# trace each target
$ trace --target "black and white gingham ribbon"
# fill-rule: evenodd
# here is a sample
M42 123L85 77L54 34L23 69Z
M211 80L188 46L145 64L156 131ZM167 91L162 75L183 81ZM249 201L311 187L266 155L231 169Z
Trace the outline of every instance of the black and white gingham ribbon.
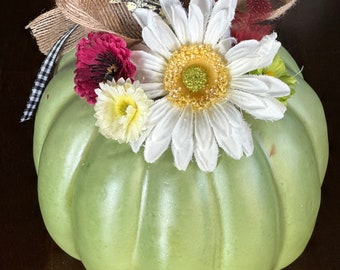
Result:
M63 45L66 40L77 27L79 25L75 24L72 28L65 33L53 46L47 55L42 64L33 85L29 98L22 116L19 122L23 122L31 119L38 105L42 95L44 91L49 78L50 73L52 69L58 54Z

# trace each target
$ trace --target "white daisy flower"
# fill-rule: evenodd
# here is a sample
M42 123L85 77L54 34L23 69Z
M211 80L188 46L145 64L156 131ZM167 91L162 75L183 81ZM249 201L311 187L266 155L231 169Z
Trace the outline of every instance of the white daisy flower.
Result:
M125 80L122 78L115 82L100 83L100 88L96 89L97 100L94 106L95 112L96 124L99 128L99 132L107 138L116 140L120 143L129 143L137 140L145 127L145 123L150 111L150 107L153 101L148 98L143 90L139 86L139 82L135 81L133 84L130 79Z
M263 75L248 75L250 71L270 65L280 46L275 33L264 37L261 41L251 40L243 41L235 45L234 39L230 37L230 27L235 11L237 0L196 0L191 0L187 13L178 0L161 0L160 3L167 22L151 10L137 9L133 14L142 27L142 35L147 48L133 51L132 60L137 66L137 77L148 97L156 100L152 106L146 125L147 129L137 141L131 144L133 151L137 152L144 143L144 156L146 161L151 163L156 161L171 144L175 166L181 170L185 170L194 155L199 168L204 171L213 171L217 164L219 147L234 159L240 159L244 154L249 157L253 152L253 144L251 130L242 115L242 110L261 120L277 120L283 118L286 107L275 98L290 94L290 88L277 78Z

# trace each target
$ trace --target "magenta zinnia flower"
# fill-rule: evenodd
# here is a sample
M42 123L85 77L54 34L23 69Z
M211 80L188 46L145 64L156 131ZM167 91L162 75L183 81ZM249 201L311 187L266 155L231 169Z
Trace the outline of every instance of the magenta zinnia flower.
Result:
M122 39L112 34L100 32L88 33L88 37L80 40L77 47L76 58L77 56L75 75L75 92L79 94L81 98L86 98L89 104L95 104L97 95L94 90L98 87L99 83L104 81L113 79L116 81L120 78L128 79L134 76L136 69L134 65L130 61L130 50L126 48L126 42Z

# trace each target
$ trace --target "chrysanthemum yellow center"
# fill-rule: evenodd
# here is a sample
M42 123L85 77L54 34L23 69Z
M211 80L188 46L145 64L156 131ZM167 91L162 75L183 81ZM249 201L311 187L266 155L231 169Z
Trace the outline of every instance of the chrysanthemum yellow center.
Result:
M213 104L222 99L226 98L228 94L230 78L229 72L226 61L223 56L218 53L211 45L205 44L192 44L190 45L182 45L179 49L174 52L168 61L164 78L164 88L168 93L167 97L170 102L179 107L183 108L189 105L195 110L201 110L209 108Z
M137 106L135 102L132 97L126 95L124 96L116 97L115 112L117 116L123 116L128 114L127 109L130 107L137 109Z

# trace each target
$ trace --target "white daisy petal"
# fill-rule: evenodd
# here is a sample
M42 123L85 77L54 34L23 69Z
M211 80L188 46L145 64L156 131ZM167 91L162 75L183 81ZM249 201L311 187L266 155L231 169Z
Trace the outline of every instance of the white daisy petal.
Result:
M267 97L280 97L289 95L290 91L289 86L280 80L276 78L271 76L261 75L245 75L238 77L234 77L231 82L231 88L243 91L260 96Z
M236 39L231 37L230 38L226 38L221 40L217 45L216 49L218 50L221 55L225 55L228 50L235 44L236 44Z
M241 128L242 122L244 121L242 116L239 110L234 107L236 106L234 106L228 102L224 102L224 103L218 105L221 106L228 117L228 121L230 125L234 128L238 129Z
M176 0L163 0L165 1L160 1L161 6L167 19L170 23L175 32L177 37L181 43L181 44L185 44L188 40L187 29L187 21L188 21L186 12L182 5L180 1Z
M257 77L259 76L243 75L245 76L236 77L236 76L232 78L230 85L231 88L234 89L256 94L263 96L268 96L269 88L267 84L261 80L260 81Z
M149 17L149 22L147 27L159 38L159 42L161 42L164 47L169 51L173 51L180 46L179 42L176 36L168 25L163 20L158 14L154 13L154 15Z
M141 27L143 28L148 25L148 20L149 16L153 13L151 10L142 8L136 8L138 9L134 10L132 14L133 16Z
M202 13L205 17L206 22L209 15L210 17L211 11L215 3L215 0L191 0L189 4L189 6L192 5L196 5L200 7Z
M152 130L152 128L148 128L150 129L145 130L137 140L130 143L130 146L133 152L136 153L140 150L140 148L146 139L149 135Z
M229 120L232 116L228 114L230 113L224 110L222 106L218 104L216 104L209 110L208 114L210 123L214 132L215 137L219 146L230 156L235 159L240 159L243 154L242 144L240 144L240 140L239 133L237 132L239 128L234 128L229 124Z
M165 66L166 68L166 63L162 57L159 57L152 54L144 51L139 50L137 51L132 51L131 54L131 61L139 68L152 70L160 72L164 72Z
M154 128L146 139L145 144L144 157L147 162L152 163L156 161L166 150L169 146L171 138L172 131L178 120L180 112L179 108L172 107L166 111L166 115L156 124Z
M228 11L226 10L221 10L212 18L210 18L204 39L204 43L207 44L216 45L221 38L226 36L226 29L228 29L230 25L230 20L228 20Z
M237 76L245 74L251 71L256 69L261 68L268 66L272 63L273 59L281 45L280 42L276 41L276 33L272 34L264 37L261 41L251 40L242 41L230 49L225 55L228 62L228 67L230 71L231 76Z
M231 23L235 15L235 11L237 4L238 0L217 0L211 12L211 16L210 19L214 17L219 11L223 10L227 10L227 20Z
M244 119L242 115L239 110L234 107L236 106L234 106L228 102L226 102L222 104L221 105L229 117L229 122L235 129L235 134L239 140L240 145L242 145L243 152L248 156L252 154L253 152L254 147L252 137L252 133L250 128L248 124Z
M269 89L268 92L268 96L275 97L281 97L286 96L290 94L290 89L288 85L276 77L263 75L258 75L260 76L256 76L256 78L266 84ZM253 92L254 94L254 91L250 91Z
M164 44L160 41L160 37L156 35L155 34L150 28L146 27L144 27L142 31L142 36L144 41L150 49L154 52L159 54L164 57L164 58L169 59L171 54L170 53Z
M147 126L155 126L162 118L166 118L166 113L167 115L168 111L172 109L173 107L171 106L166 98L162 98L160 99L155 101L151 108L150 116L148 122L147 121Z
M164 90L163 83L154 83L150 82L152 83L147 83L141 84L141 88L145 91L146 95L151 99L153 99L165 96L168 93L166 92L168 91Z
M135 79L140 81L143 85L143 83L156 82L160 82L162 81L164 77L164 73L153 70L147 69L139 69L137 75L136 73Z
M146 124L146 128L144 132L141 135L139 139L135 141L130 143L130 145L132 149L135 153L138 152L141 146L149 135L153 129L156 124L163 118L164 118L167 112L168 111L164 108L167 108L168 104L168 102L165 97L154 102L152 106L150 111L150 115Z
M195 4L190 4L189 6L188 21L188 32L191 44L192 43L198 43L203 41L206 26L206 22L199 6Z
M183 110L179 118L177 123L174 128L172 134L172 142L171 147L174 158L174 162L176 167L180 170L185 170L189 163L192 158L193 152L194 143L193 136L193 113L190 106Z
M217 165L218 155L218 146L214 137L214 135L210 126L209 120L207 115L204 111L195 113L194 132L195 140L195 144L194 153L195 159L200 169L204 171L213 171Z
M169 106L168 102L166 98L162 98L154 102L153 106L152 104L150 115L148 120L146 124L146 128L145 130L137 141L130 143L131 147L134 152L138 152L141 146L149 135L153 129L156 124L166 117L167 109Z
M240 139L242 143L243 152L247 155L245 156L250 156L253 154L254 148L252 133L250 128L246 121L242 121L242 125L239 131L240 137Z
M191 0L189 4L189 12L190 10L190 6L193 5L198 6L200 10L200 12L203 16L203 27L202 29L203 33L201 41L203 41L204 35L204 34L206 31L206 27L208 23L211 13L213 7L215 3L215 0ZM192 28L191 29L192 25L189 26L189 31L193 31L198 28L196 27Z
M277 120L281 119L284 115L286 108L282 103L275 98L271 97L262 97L245 92L236 90L234 90L231 95L229 101L233 103L253 116L258 119L267 120Z
M245 40L238 43L229 50L227 52L225 56L229 63L231 63L248 56L251 55L254 57L256 57L252 54L258 49L259 45L259 41L255 40L251 39L253 40Z

